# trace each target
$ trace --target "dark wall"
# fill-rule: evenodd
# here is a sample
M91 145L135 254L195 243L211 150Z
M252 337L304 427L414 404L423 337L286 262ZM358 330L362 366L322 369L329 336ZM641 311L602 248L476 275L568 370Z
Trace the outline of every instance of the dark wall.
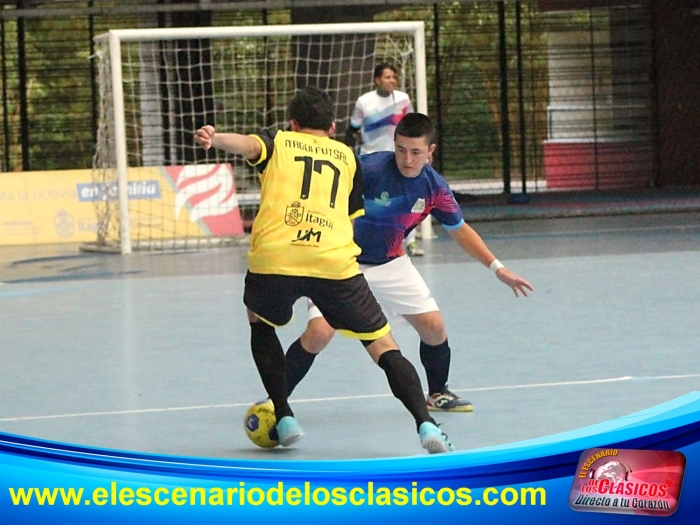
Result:
M657 82L659 185L700 185L700 2L688 0L654 0L655 64Z

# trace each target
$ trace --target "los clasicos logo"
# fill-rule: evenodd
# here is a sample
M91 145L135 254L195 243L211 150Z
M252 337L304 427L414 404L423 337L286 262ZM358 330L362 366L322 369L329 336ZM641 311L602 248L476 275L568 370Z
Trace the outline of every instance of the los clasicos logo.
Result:
M642 515L667 516L673 513L678 507L686 461L685 455L676 451L636 450L608 448L585 449L580 458L569 497L569 505L574 510L579 511Z

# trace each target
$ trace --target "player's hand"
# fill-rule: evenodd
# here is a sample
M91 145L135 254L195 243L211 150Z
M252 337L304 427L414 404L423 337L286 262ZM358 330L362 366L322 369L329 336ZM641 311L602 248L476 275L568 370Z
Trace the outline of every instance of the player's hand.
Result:
M216 133L214 127L210 125L206 125L197 130L194 137L195 142L202 146L206 151L212 147L213 139Z
M527 298L527 290L534 291L534 289L530 283L505 267L498 269L496 274L497 278L512 289L517 298L521 294Z

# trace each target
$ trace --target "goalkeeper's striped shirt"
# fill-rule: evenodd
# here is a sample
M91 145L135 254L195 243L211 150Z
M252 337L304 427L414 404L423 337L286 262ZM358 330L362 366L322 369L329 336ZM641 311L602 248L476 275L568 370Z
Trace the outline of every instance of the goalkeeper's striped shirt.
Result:
M345 145L331 138L290 131L264 132L252 135L262 144L262 153L257 162L251 162L258 169L261 186L261 205L252 227L251 248L248 254L249 270L254 273L300 276L334 279L345 279L360 273L356 258L360 250L353 240L353 230L351 220L364 214L362 194L362 175L360 166L353 152Z

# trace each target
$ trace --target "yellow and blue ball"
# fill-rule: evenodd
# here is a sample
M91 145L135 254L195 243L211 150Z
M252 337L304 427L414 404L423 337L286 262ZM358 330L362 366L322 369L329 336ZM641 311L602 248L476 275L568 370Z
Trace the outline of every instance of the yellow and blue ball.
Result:
M246 434L251 441L260 448L271 448L276 447L279 443L276 428L277 419L275 415L274 406L271 400L267 400L255 403L247 410L244 419L244 426Z

